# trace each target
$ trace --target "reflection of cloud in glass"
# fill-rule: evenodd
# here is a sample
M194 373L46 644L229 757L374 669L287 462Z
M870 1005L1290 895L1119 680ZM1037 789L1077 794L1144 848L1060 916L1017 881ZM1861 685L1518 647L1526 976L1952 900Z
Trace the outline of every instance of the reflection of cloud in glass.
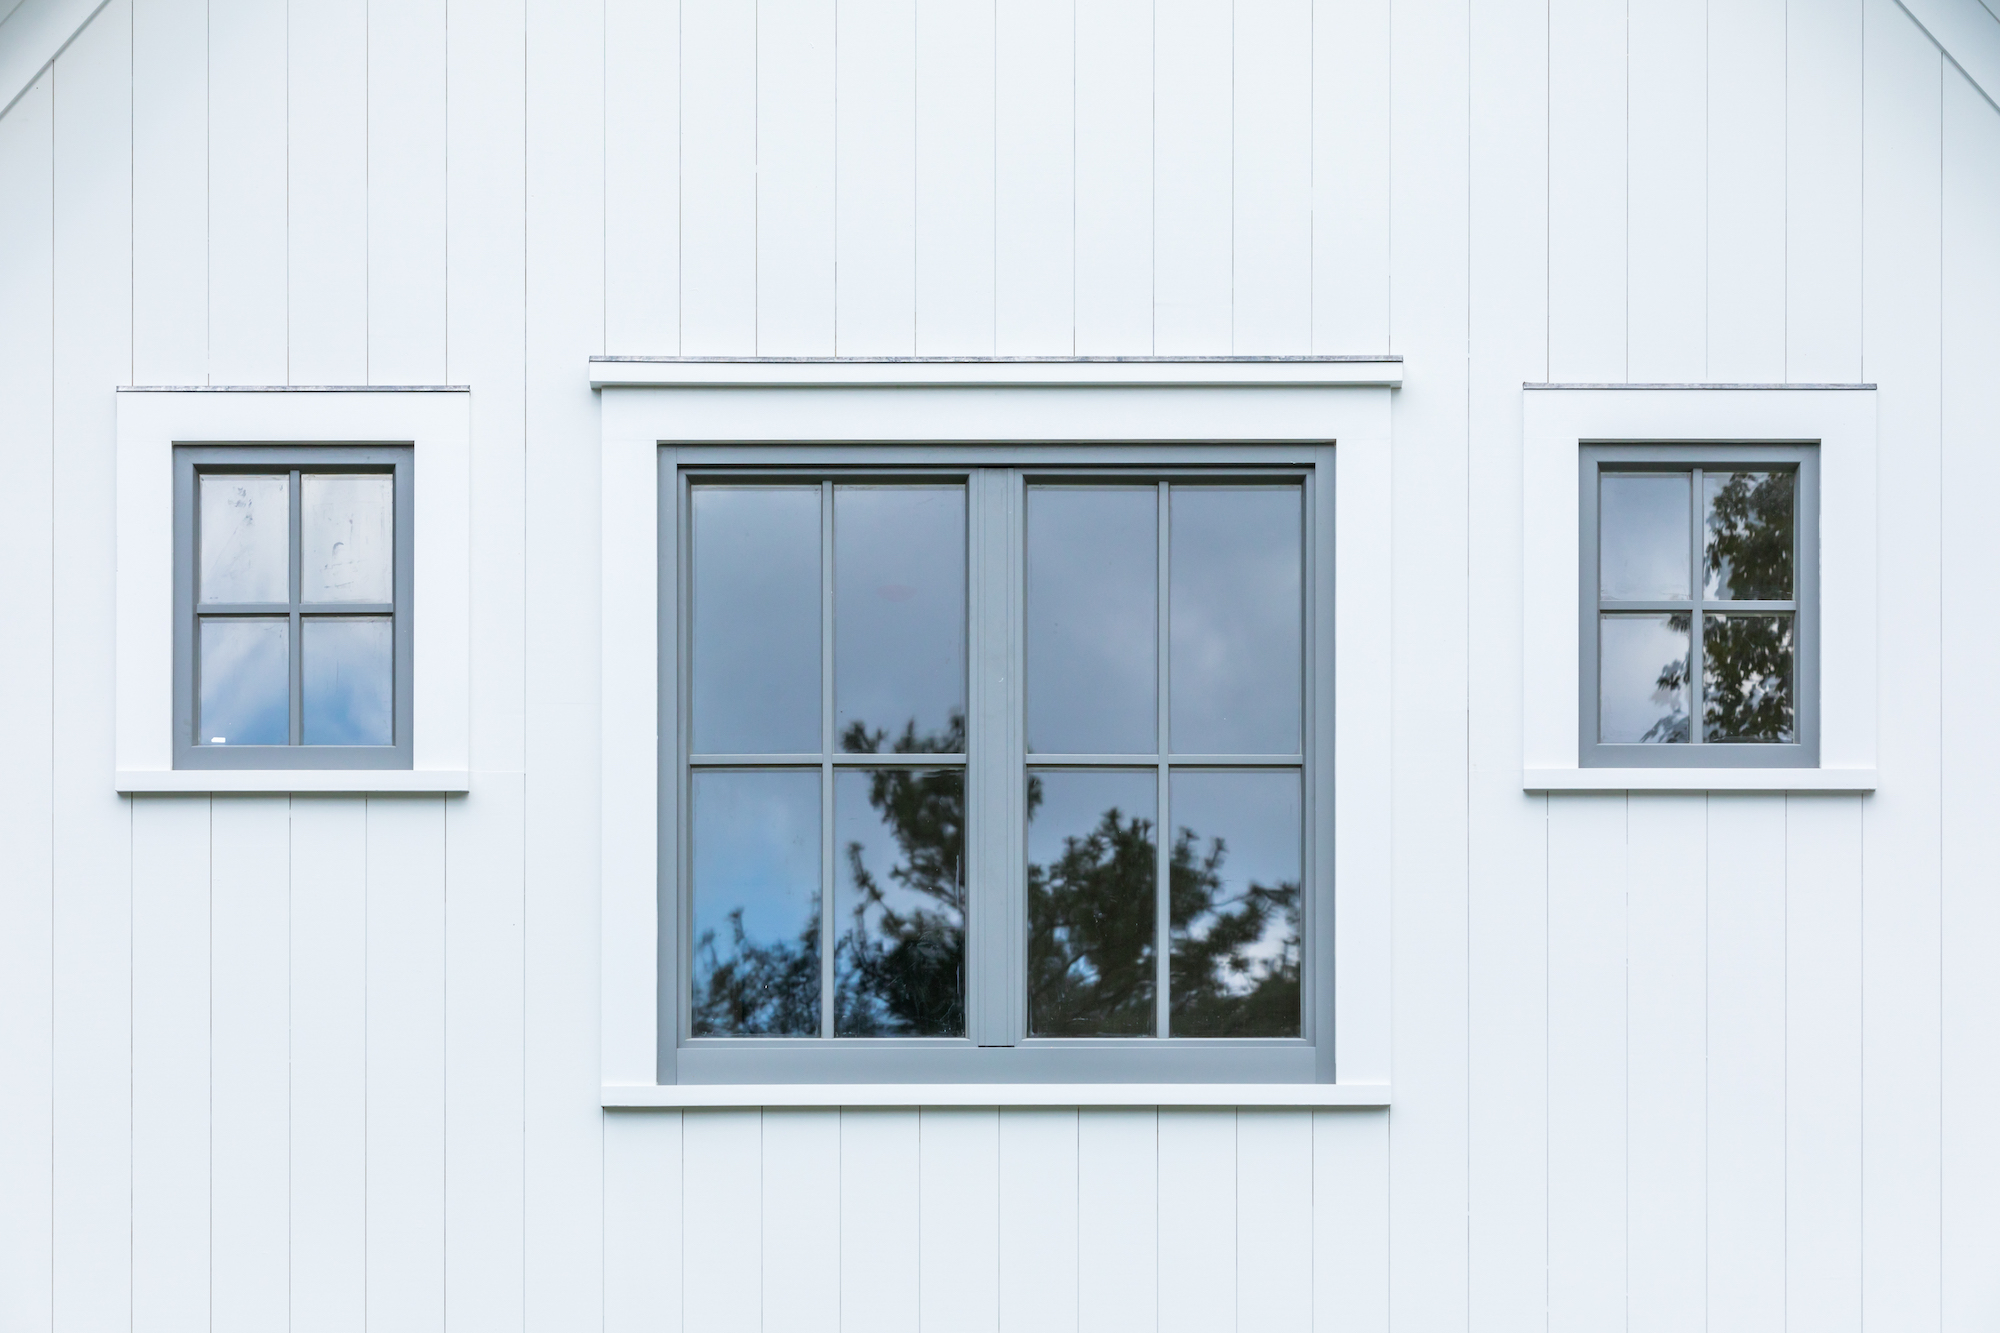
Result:
M1170 731L1174 752L1185 754L1289 754L1299 750L1302 700L1302 493L1298 487L1172 487L1170 494Z
M393 625L388 617L305 617L302 622L302 666L303 742L308 745L388 745L393 743Z
M698 753L816 753L820 747L820 492L818 487L703 486L692 491L692 743Z
M1028 747L1042 753L1153 753L1156 722L1157 488L1036 486L1028 490L1026 556L1026 671Z
M1687 679L1688 638L1686 613L1671 614L1608 614L1601 617L1600 656L1600 740L1609 743L1686 742L1689 738Z
M836 736L858 722L871 730L897 734L912 723L920 734L944 731L953 715L963 713L965 697L965 494L963 486L836 486L834 493L834 597Z
M283 618L206 618L200 621L198 669L200 680L196 743L208 745L283 745L289 742L289 623Z
M1187 1036L1297 1036L1300 1030L1299 981L1301 934L1302 799L1299 774L1290 771L1176 772L1171 779L1172 818L1176 834L1173 850L1172 1035Z
M964 1033L963 774L956 770L844 770L835 774L835 1034L956 1036Z
M1690 525L1690 472L1613 473L1605 472L1600 479L1599 531L1601 596L1625 600L1675 599L1688 597Z
M1046 770L1030 773L1028 793L1029 1031L1036 1036L1151 1036L1156 1030L1157 855L1154 838L1158 783L1154 772Z
M816 770L745 771L704 769L692 775L693 1029L695 1035L816 1035L819 1029L820 775Z
M251 475L228 473L203 473L200 477L200 543L199 596L206 603L283 603L289 601L289 475Z
M393 601L393 476L386 474L307 474L301 477L301 600L307 602L363 602L386 603Z

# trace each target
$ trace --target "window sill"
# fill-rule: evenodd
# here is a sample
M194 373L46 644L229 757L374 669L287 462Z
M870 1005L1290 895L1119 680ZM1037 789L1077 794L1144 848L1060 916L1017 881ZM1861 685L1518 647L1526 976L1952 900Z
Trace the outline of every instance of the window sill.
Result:
M996 1084L876 1084L761 1084L603 1085L602 1104L605 1109L960 1107L1212 1107L1385 1109L1391 1104L1389 1084L1338 1084L1066 1084L1044 1083Z
M1523 773L1523 789L1530 792L1589 792L1593 791L1686 792L1727 791L1758 792L1873 792L1877 786L1877 771L1873 768L1760 769L1750 768L1580 768L1526 767Z
M120 794L183 793L231 794L314 793L379 794L421 793L448 794L469 792L470 776L467 770L297 769L289 770L117 770L114 787Z

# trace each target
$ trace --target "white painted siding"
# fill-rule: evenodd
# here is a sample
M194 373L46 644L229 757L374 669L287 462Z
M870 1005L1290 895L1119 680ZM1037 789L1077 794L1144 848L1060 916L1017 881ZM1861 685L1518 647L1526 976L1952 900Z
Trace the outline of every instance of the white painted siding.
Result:
M422 0L113 0L0 121L0 626L0 1202L0 1331L682 1329L1984 1329L2000 1318L2000 986L1992 843L1994 487L2000 485L2000 113L1895 1L1504 0L1457 12L1404 0L715 0ZM587 354L1407 354L1395 425L1394 1111L1059 1110L615 1113L598 1109L596 417ZM1856 380L1881 383L1882 789L1870 797L1524 795L1519 789L1520 384L1525 380ZM466 383L474 389L473 793L463 798L116 797L110 790L113 384Z

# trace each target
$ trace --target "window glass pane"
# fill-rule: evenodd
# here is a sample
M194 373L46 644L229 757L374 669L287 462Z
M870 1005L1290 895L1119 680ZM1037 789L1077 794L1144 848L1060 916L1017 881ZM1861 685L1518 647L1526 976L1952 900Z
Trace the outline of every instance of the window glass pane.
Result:
M304 602L348 602L391 603L394 599L394 478L387 474L304 474L301 478L301 597Z
M692 745L700 753L818 753L821 743L821 563L819 487L698 487L692 491Z
M840 750L961 753L964 745L966 610L965 489L961 486L839 486L834 489L834 601L836 733Z
M1170 491L1169 575L1170 735L1175 753L1291 754L1299 751L1302 692L1302 493L1298 487L1173 487Z
M1157 779L1154 771L1120 772L1043 769L1029 773L1027 794L1028 982L1029 1033L1036 1036L1151 1036L1156 1032L1156 847Z
M960 770L847 769L835 773L835 1034L843 1036L962 1036L964 1032L964 779Z
M1294 771L1185 771L1172 774L1170 792L1174 833L1170 851L1171 979L1170 1035L1180 1037L1297 1037L1301 1031L1301 915L1302 803L1300 775Z
M203 473L199 475L199 598L206 603L289 602L289 476Z
M1794 617L1789 614L1708 614L1703 622L1703 739L1707 742L1795 743L1796 739L1794 692Z
M393 743L393 621L387 617L307 617L302 620L302 736L305 745L389 745Z
M1705 597L1711 600L1789 600L1793 595L1793 569L1795 473L1791 472L1709 472L1704 475L1705 507Z
M1029 750L1045 753L1154 753L1156 741L1157 487L1030 487L1027 498L1026 575L1026 733Z
M1610 743L1669 743L1690 741L1688 690L1688 614L1607 614L1600 617L1600 741Z
M1689 595L1690 472L1604 473L1600 477L1599 543L1600 547L1600 596L1616 600L1683 599Z
M289 743L289 622L286 618L203 618L199 623L197 745L284 745Z
M692 870L693 874L692 1033L696 1036L818 1036L821 1010L820 917L820 773L816 770L747 771L701 770L692 775Z

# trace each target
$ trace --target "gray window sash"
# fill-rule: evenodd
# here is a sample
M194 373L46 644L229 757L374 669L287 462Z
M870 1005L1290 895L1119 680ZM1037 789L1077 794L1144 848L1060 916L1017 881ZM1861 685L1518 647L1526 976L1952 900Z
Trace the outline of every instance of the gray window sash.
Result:
M1649 768L1816 768L1819 762L1819 452L1816 443L1592 443L1582 446L1579 457L1579 767ZM1701 495L1695 490L1690 508L1690 598L1606 602L1600 595L1600 474L1609 471L1687 471L1791 468L1796 474L1794 549L1794 599L1782 601L1719 601L1705 598L1699 573L1702 554ZM1707 615L1756 611L1788 611L1794 613L1796 743L1708 742L1702 741L1702 622ZM1689 743L1627 744L1600 742L1600 614L1605 611L1682 611L1690 613L1690 739Z
M791 446L769 465L752 462L770 448L662 447L660 455L660 747L659 1080L664 1083L975 1082L1333 1082L1331 565L1332 447L1093 446L1053 460L1049 448ZM1220 482L1297 481L1304 491L1304 746L1294 755L1028 755L1023 728L1023 530L1027 484ZM691 482L719 480L962 481L967 485L967 752L964 756L794 755L693 755L687 750L691 651L684 611L691 591ZM965 767L967 812L966 1037L692 1038L689 1029L692 915L688 773L709 766L804 767L879 766L884 762ZM1303 779L1302 1036L1297 1038L1033 1038L1026 1035L1025 779L1030 766L1154 769L1160 778L1160 826L1168 827L1168 773L1179 768L1286 768ZM1160 708L1167 708L1165 552L1159 634ZM1159 1004L1166 1017L1169 950L1160 948ZM823 989L830 984L831 950L822 949ZM1160 939L1166 938L1165 893L1160 894ZM1171 846L1160 838L1161 876ZM832 893L830 871L823 867L822 893Z
M174 601L173 684L174 767L193 770L408 769L413 766L412 725L414 609L414 449L409 445L327 443L296 446L257 444L177 444L174 449ZM341 605L308 611L300 598L300 487L296 478L302 472L391 472L394 477L394 603ZM281 613L271 606L197 605L198 523L197 477L204 472L291 473L289 599ZM283 614L289 621L289 745L202 746L195 743L199 683L196 644L198 617ZM309 746L302 744L302 621L320 616L388 615L393 625L392 744L387 746Z

